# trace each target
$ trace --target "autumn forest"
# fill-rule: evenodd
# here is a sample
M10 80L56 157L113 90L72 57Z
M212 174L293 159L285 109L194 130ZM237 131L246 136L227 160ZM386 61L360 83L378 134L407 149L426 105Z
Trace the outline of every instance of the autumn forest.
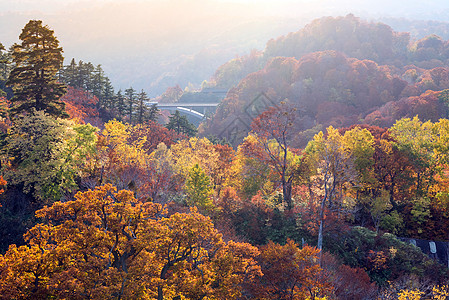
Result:
M434 34L416 40L407 32L396 32L388 24L368 22L351 14L317 19L297 31L268 41L264 50L255 50L224 63L198 89L176 85L151 100L146 91L129 88L116 90L100 64L63 56L63 47L51 27L40 20L30 20L22 29L18 43L0 47L0 299L386 299L449 299L449 42ZM417 246L417 241L440 247L427 251ZM205 110L192 111L191 102Z

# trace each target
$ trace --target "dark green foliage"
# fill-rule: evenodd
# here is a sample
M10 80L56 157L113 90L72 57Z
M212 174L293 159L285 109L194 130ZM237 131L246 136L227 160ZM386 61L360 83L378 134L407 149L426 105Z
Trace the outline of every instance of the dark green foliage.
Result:
M181 116L178 110L174 114L169 117L169 122L167 123L165 127L170 130L173 130L179 134L184 134L190 137L196 136L197 130L194 125L189 122L186 116Z
M272 219L266 224L267 228L267 235L266 237L267 241L272 241L276 243L282 244L286 243L288 239L293 239L300 243L300 237L299 239L300 234L296 225L296 220L287 214L278 210L279 209L274 209L272 213Z
M127 108L128 120L132 125L133 121L134 107L136 100L135 98L136 96L135 92L137 92L131 87L125 90L126 102L125 101Z
M4 51L5 49L5 48L1 42L0 44L0 51Z
M105 77L103 86L100 90L100 96L98 97L101 101L100 105L103 107L107 108L116 113L117 105L117 98L115 94L114 93L114 89L111 82L110 82L109 78Z
M59 42L52 31L39 20L32 20L25 26L20 36L21 44L14 44L12 56L14 67L9 75L7 85L12 87L14 92L14 96L11 100L13 105L10 114L13 118L16 114L29 113L33 107L40 112L42 110L54 117L66 117L65 106L63 102L58 99L65 93L65 85L57 81L56 74L62 66L63 61L62 50L59 46Z
M428 279L435 282L442 278L448 278L449 275L448 270L438 263L428 257L418 248L410 244L405 243L397 239L394 235L387 233L376 235L376 233L363 227L354 227L352 230L338 238L333 238L325 240L325 248L342 259L343 264L353 267L361 267L366 269L371 279L381 286L386 284L403 276L413 274L421 278Z
M9 64L10 58L8 54L9 53L3 53L4 49L5 50L4 46L0 43L0 97L5 96L6 96L6 85L5 87L6 80L9 74Z
M160 110L158 109L156 104L152 104L148 109L147 117L148 121L157 122L158 118L160 114Z
M118 105L116 96L114 92L114 88L109 78L105 75L101 65L94 66L91 62L84 63L81 59L77 64L73 57L69 65L64 66L59 73L59 79L66 84L78 89L81 89L86 91L98 98L98 102L97 107L100 111L100 116L103 120L107 121L106 115L112 115L116 117L118 113L117 110ZM102 111L106 109L108 112Z
M7 191L4 194L0 195L0 203L3 205L0 208L0 253L4 253L11 244L21 245L25 244L23 237L23 235L27 230L35 225L37 221L35 217L35 210L40 207L34 203L34 198L23 193L20 188L8 187Z
M117 111L117 114L120 120L126 115L126 107L125 98L121 90L119 90L115 98Z
M104 72L101 67L101 65L97 65L91 74L91 82L90 91L91 89L93 95L102 100L101 106L105 106L105 104L103 100L107 100L103 98L104 94L104 91L106 87L106 78ZM110 88L112 87L111 85Z
M446 90L441 91L438 97L438 100L445 105L444 106L444 107L446 111L446 118L449 117L449 89L444 89Z
M58 75L59 75L59 80L60 80L68 85L73 86L71 87L82 88L78 84L76 80L77 79L77 75L79 71L78 67L74 58L73 57L70 64L63 67L60 71Z
M261 245L267 244L270 240L276 243L285 244L288 239L292 239L298 242L301 242L301 238L306 237L309 241L309 236L298 228L295 218L288 214L280 211L278 209L268 210L249 204L229 217L234 224L237 233L242 236L252 244Z
M148 107L147 103L149 100L149 99L145 91L143 90L141 90L141 91L137 96L138 111L137 112L137 123L140 124L141 124L146 121L148 114Z

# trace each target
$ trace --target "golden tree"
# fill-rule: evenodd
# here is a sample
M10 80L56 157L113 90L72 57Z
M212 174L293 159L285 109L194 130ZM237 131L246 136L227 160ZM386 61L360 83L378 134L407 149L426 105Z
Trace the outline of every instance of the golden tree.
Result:
M18 299L39 299L52 297L68 299L128 299L132 298L161 299L173 297L235 299L241 296L240 284L262 274L254 259L258 254L258 249L245 243L224 242L209 218L200 214L194 209L189 213L177 213L168 217L161 205L150 202L143 203L135 199L130 191L118 191L110 184L89 191L77 193L75 201L58 202L37 212L37 216L45 221L29 230L25 236L28 245L18 247L12 244L6 254L0 257L0 292L4 297Z

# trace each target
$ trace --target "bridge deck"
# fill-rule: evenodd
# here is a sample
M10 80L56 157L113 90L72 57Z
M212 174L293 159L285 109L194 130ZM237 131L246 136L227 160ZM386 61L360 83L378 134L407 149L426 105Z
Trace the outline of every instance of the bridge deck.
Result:
M152 102L147 103L150 105L156 104L158 108L164 108L183 107L215 107L219 105L220 104L219 102L209 103L164 103Z

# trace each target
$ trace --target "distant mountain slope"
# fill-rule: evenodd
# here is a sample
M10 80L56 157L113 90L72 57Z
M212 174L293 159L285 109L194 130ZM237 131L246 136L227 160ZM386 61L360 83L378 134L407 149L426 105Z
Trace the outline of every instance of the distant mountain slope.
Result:
M391 126L395 119L415 113L425 118L434 119L446 114L446 107L438 101L438 94L420 96L428 90L438 91L449 88L448 68L449 43L436 36L429 36L415 42L410 42L410 34L393 31L388 25L380 23L370 23L350 15L344 17L327 17L316 20L297 32L269 41L264 52L258 53L254 52L246 57L232 60L219 68L210 84L221 88L232 87L213 118L202 126L203 135L216 134L230 139L229 134L222 130L239 119L237 143L248 133L252 116L244 112L262 92L272 105L276 105L285 100L298 109L298 122L295 129L300 132L314 128L309 135L329 125L338 127L367 122L383 126ZM300 133L297 137L297 144L303 143Z
M405 32L409 32L413 40L414 39L420 39L426 36L433 34L437 35L446 40L449 39L449 22L445 21L438 21L430 19L428 20L421 20L401 18L383 17L378 19L379 22L385 23L392 27L396 31Z
M179 84L183 89L190 83L199 88L203 80L208 79L220 65L237 56L249 52L253 49L261 49L269 38L303 27L310 19L293 18L267 15L263 11L254 9L254 5L211 1L131 1L89 1L77 3L62 10L49 12L33 11L20 12L4 10L0 11L0 41L7 47L17 40L23 26L31 19L41 19L54 30L64 50L65 64L69 63L71 59L91 61L101 65L117 90L132 87L138 90L144 89L153 97L162 94L167 87ZM36 6L30 4L30 9Z
M391 64L399 67L410 63L417 64L433 59L440 59L448 47L436 49L437 53L430 54L433 57L416 55L416 53L429 50L424 48L432 48L434 45L424 44L411 45L410 32L395 32L388 24L363 21L351 14L344 17L324 17L313 21L298 31L269 40L262 55L249 55L240 59L234 59L218 68L213 79L213 83L222 88L227 87L229 88L249 73L262 69L265 63L274 57L280 56L300 58L305 54L317 51L333 50L341 52L350 57L372 60L379 64Z

